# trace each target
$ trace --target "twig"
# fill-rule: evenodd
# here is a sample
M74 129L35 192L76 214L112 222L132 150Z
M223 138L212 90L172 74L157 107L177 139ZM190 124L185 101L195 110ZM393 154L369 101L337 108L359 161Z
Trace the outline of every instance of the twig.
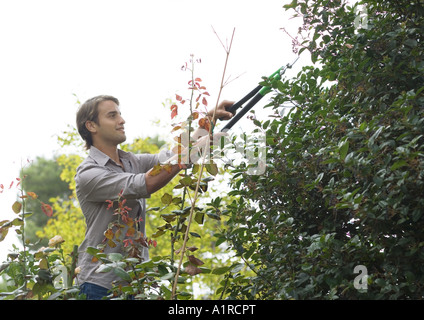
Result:
M204 151L202 162L199 171L199 175L195 190L195 193L193 198L189 216L188 221L187 227L184 238L183 245L181 249L181 254L179 264L175 276L171 297L172 301L175 297L177 282L180 272L183 260L189 233L194 211L195 206L198 198L198 193L200 185L202 175L204 170L205 164L206 150ZM223 46L226 53L226 57L220 88L217 99L216 106L213 113L212 119L214 119L217 106L218 106L220 98L223 88L225 84L224 81L230 52L235 32L235 28L234 27L229 47L227 48L225 47L215 31L212 27L220 42ZM212 133L212 126L209 126L209 137Z

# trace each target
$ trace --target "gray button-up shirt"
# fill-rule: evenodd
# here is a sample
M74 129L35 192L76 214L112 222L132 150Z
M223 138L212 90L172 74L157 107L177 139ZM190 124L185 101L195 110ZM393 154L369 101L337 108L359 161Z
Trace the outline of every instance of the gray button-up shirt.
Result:
M79 248L78 264L81 270L78 276L78 283L90 282L106 288L111 289L113 280L122 280L112 272L100 273L95 272L101 262L92 262L92 256L86 252L87 247L96 247L105 240L104 232L108 229L108 225L117 219L117 215L113 215L113 208L107 209L108 204L105 200L116 200L120 191L123 190L123 197L128 200L125 205L133 209L129 213L132 218L141 218L140 231L145 235L145 211L146 207L145 198L151 197L146 188L145 173L158 163L160 159L169 158L173 153L159 154L135 154L118 150L123 168L115 163L112 159L92 145L88 156L80 165L75 176L77 197L86 221L86 231L85 238ZM122 252L120 243L114 248L106 246L104 253ZM148 249L144 248L142 256L146 261L149 257Z

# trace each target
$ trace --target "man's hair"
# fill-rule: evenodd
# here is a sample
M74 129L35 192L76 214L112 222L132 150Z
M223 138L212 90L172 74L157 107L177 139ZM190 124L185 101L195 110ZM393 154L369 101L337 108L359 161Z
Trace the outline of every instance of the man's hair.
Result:
M88 151L93 144L91 133L86 126L86 121L92 121L98 124L98 106L101 102L106 101L110 101L108 100L115 102L119 107L119 102L117 98L107 95L100 95L87 100L83 103L79 108L77 112L76 119L76 123L78 131L80 135L85 142L85 147Z

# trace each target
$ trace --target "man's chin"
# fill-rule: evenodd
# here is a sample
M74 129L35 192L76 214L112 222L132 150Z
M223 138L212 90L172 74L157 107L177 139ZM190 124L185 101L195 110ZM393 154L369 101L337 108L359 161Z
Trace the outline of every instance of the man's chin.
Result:
M124 134L124 136L120 138L117 142L117 145L124 143L126 141L126 137Z

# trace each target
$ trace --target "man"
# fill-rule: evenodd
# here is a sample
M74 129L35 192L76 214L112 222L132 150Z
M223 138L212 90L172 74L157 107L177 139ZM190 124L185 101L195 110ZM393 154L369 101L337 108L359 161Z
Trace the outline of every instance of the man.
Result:
M116 200L120 192L126 200L126 204L130 209L129 214L132 219L139 221L139 231L145 235L145 212L146 206L145 199L171 181L181 170L187 168L184 163L176 163L178 156L168 151L159 155L145 154L135 154L119 150L117 146L126 140L124 121L121 115L118 98L110 96L98 96L88 100L79 107L76 119L78 131L86 144L89 154L77 169L75 177L76 185L76 193L83 213L85 217L87 227L84 241L80 244L78 263L80 270L78 278L82 293L86 295L87 299L100 299L108 295L108 291L112 288L112 282L121 280L113 272L103 273L96 273L100 262L93 262L93 257L85 251L89 247L97 247L105 238L104 234L110 224L116 221L116 216L108 208L107 200ZM207 113L212 122L219 118L227 120L231 118L232 114L225 110L234 103L224 100L216 109ZM164 170L154 175L149 175L150 170L164 158L168 159L171 165L169 170ZM113 252L122 252L122 248L119 244L114 248L106 246L104 250L106 254ZM197 141L198 148L209 143L207 135ZM144 260L148 260L148 249L143 247L143 251L140 255ZM193 136L206 135L206 130L198 130Z

